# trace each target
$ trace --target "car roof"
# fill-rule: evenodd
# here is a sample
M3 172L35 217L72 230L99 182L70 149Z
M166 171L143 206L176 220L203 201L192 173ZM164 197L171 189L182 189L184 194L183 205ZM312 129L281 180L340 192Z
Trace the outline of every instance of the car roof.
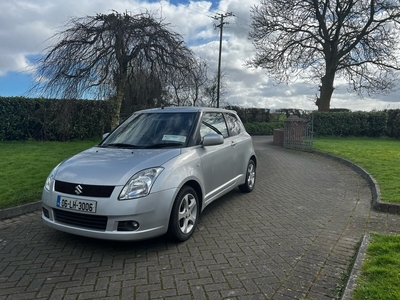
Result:
M186 106L172 106L170 107L164 107L148 109L147 109L135 112L138 113L165 113L190 112L224 112L228 112L236 114L236 111L219 108L206 107Z

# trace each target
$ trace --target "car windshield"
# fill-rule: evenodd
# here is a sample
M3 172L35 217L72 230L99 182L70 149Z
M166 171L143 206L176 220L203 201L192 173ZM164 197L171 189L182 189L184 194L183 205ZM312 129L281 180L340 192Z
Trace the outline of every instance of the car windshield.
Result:
M186 145L195 117L195 113L145 113L134 115L124 122L99 145L102 147L135 148L151 148L155 149L159 148L178 147L182 147Z

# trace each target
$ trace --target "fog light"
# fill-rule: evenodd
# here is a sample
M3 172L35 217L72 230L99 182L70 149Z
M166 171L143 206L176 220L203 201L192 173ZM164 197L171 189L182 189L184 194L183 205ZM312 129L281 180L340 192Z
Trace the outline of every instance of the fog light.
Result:
M47 209L43 207L42 206L43 215L47 218L49 218L49 213L48 209Z
M136 231L139 227L140 226L138 222L136 221L120 221L118 224L118 231Z

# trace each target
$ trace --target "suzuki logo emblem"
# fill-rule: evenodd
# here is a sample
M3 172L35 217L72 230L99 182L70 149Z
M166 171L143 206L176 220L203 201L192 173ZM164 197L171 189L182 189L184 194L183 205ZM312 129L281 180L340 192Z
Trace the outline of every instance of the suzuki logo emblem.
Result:
M79 195L83 192L83 187L81 185L77 185L75 188L75 192L78 196Z

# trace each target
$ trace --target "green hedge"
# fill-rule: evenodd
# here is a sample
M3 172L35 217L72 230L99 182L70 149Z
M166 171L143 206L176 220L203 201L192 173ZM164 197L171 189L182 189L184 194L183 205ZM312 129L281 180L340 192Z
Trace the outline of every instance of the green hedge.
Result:
M284 126L284 122L255 122L253 123L244 123L247 132L252 135L271 135L273 134L273 130L276 129L283 128Z
M270 109L262 108L243 108L241 107L228 105L223 108L236 111L243 123L252 123L259 122L261 123L266 122L270 122Z
M79 140L95 138L100 138L103 133L110 130L110 106L108 102L104 101L80 100L30 99L32 98L14 97L8 98L0 97L0 141L23 140L33 139L36 140L64 141L71 140Z
M111 108L108 101L78 100L32 99L31 98L15 97L8 98L0 97L0 141L21 140L56 140L61 141L100 138L104 132L111 131L110 118ZM400 139L400 109L376 112L353 112L342 110L331 112L310 112L302 111L301 117L309 118L314 117L314 135L357 136L367 136L376 137L384 135ZM268 135L273 134L273 129L284 128L284 122L267 122L271 116L268 109L243 109L239 111L245 116L244 121L246 129L250 134L257 135L261 134Z
M351 136L361 136L378 137L386 134L388 114L382 111L380 112L314 112L314 133L317 135Z
M391 110L367 112L352 112L341 109L328 112L321 112L301 111L301 118L309 119L313 118L313 131L316 136L362 136L375 137L384 136L400 138L400 109L395 110ZM245 123L246 130L251 134L256 135L262 134L267 135L273 134L273 129L284 128L284 121L281 122L257 122ZM275 114L271 114L271 119L276 119ZM283 113L278 111L277 116Z
M390 136L388 137L400 138L400 109L394 109L392 110L385 110L388 116L387 125L385 135Z
M316 135L354 136L366 136L373 137L386 136L396 138L400 138L400 109L394 109L390 110L365 112L315 112L313 113L314 117L314 131Z

